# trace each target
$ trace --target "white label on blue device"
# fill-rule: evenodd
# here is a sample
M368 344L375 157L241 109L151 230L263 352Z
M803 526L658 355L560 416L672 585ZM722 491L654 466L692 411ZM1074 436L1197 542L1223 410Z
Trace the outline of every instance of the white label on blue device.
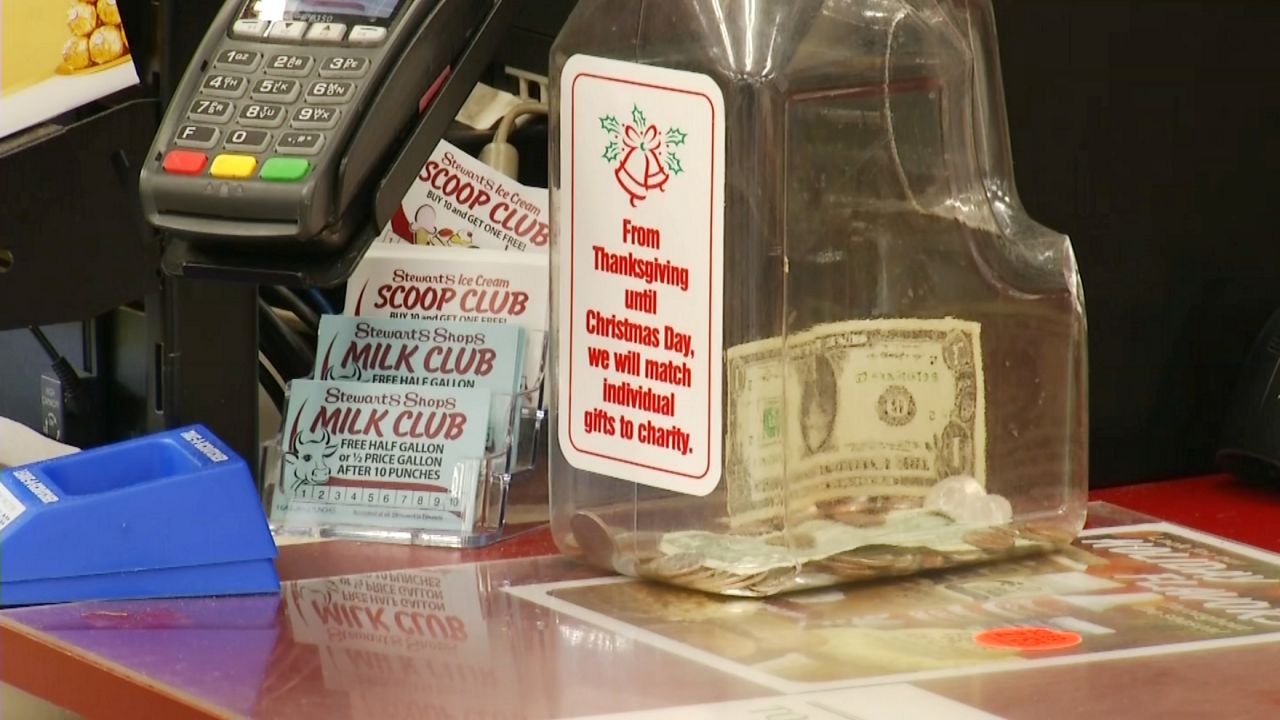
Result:
M0 484L0 530L2 530L17 519L26 509L25 505L6 487Z

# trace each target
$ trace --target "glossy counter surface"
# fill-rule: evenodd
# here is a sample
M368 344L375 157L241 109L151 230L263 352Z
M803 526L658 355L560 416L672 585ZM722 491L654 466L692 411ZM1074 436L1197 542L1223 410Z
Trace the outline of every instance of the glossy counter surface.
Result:
M655 717L768 717L758 711L789 702L813 703L785 718L947 717L1062 718L1280 718L1280 693L1273 679L1280 662L1280 635L1228 630L1231 618L1205 619L1199 631L1181 616L1161 629L1099 629L1097 612L1038 607L1025 616L1064 622L1068 614L1087 641L1077 649L990 653L969 645L949 654L964 625L951 616L954 600L938 603L930 583L886 583L766 601L718 600L681 590L613 581L556 555L544 528L476 553L344 543L320 543L282 548L280 566L287 581L280 597L92 603L15 610L0 615L0 679L90 717L234 717L331 719L400 718L503 720L577 717L648 710ZM1074 609L1100 587L1115 598L1117 573L1084 572L1090 561L1064 560L1052 577L1071 576ZM1152 519L1097 502L1090 509L1095 532ZM906 630L874 657L847 652L839 633L859 632L859 642ZM1235 554L1240 567L1271 568L1280 558L1252 551ZM757 703L698 711L681 706L753 700ZM897 652L920 641L947 655ZM976 586L991 579L960 576L953 585ZM965 613L990 606L976 594ZM913 607L926 614L905 620L897 617ZM1060 561L1042 557L1022 564L1042 566ZM1268 585L1255 596L1280 601Z

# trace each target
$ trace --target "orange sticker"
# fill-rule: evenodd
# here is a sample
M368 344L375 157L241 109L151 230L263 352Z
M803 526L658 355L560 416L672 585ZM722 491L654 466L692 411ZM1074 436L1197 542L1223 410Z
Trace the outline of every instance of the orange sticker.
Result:
M987 630L978 634L974 639L978 644L991 648L1033 651L1047 651L1064 649L1076 646L1082 642L1082 638L1078 633L1061 631L1040 627L1007 627Z

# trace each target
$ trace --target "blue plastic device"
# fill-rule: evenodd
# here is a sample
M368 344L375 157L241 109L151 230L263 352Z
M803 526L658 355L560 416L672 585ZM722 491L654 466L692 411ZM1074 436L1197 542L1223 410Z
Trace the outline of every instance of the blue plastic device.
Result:
M205 428L195 425L0 472L0 607L86 600L134 599L279 593L279 582L273 561L277 553L248 465Z

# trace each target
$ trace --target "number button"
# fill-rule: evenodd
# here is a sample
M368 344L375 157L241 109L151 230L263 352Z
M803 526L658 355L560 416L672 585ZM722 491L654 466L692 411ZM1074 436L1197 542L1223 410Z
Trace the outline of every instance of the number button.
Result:
M270 143L271 136L267 131L259 130L236 129L229 134L226 141L226 149L255 153L264 151Z
M282 54L273 56L268 62L265 69L267 74L294 77L303 77L310 73L314 58L304 55Z
M342 41L346 33L347 25L340 23L323 22L319 23L313 23L305 35L307 42L337 43Z
M291 42L298 42L303 39L308 23L303 21L287 20L289 21L278 21L273 24L267 34L267 38Z
M223 123L230 119L233 109L232 104L224 100L198 98L192 104L188 114L191 120L218 123Z
M219 68L249 73L255 71L262 58L261 54L253 51L229 49L221 52L215 57L214 65Z
M257 104L246 104L241 110L238 116L240 124L250 127L272 128L278 127L283 123L285 112L283 107L277 105Z
M295 109L291 125L300 129L330 129L335 126L340 112L336 108L328 107L317 107L305 106Z
M349 44L355 46L376 46L381 44L385 40L387 33L385 28L377 26L356 25L352 29L347 39Z
M320 64L319 75L324 78L355 78L362 77L367 71L369 64L368 58L344 56L335 56L324 59Z
M239 98L244 94L246 83L246 77L239 75L212 74L205 77L200 90L208 95L230 98Z
M334 82L318 81L312 83L307 94L307 101L318 104L343 104L354 94L354 84L349 82Z
M286 155L313 155L319 152L323 142L323 135L318 132L287 132L282 135L277 145L277 152Z
M242 19L237 21L233 24L232 31L233 37L250 38L261 38L266 32L271 23L266 20Z
M287 103L292 102L299 96L299 84L297 80L264 78L256 81L250 93L252 98L256 100L264 100Z
M212 148L217 142L219 135L218 129L208 126L187 124L180 127L175 137L174 143L180 146L205 149Z

